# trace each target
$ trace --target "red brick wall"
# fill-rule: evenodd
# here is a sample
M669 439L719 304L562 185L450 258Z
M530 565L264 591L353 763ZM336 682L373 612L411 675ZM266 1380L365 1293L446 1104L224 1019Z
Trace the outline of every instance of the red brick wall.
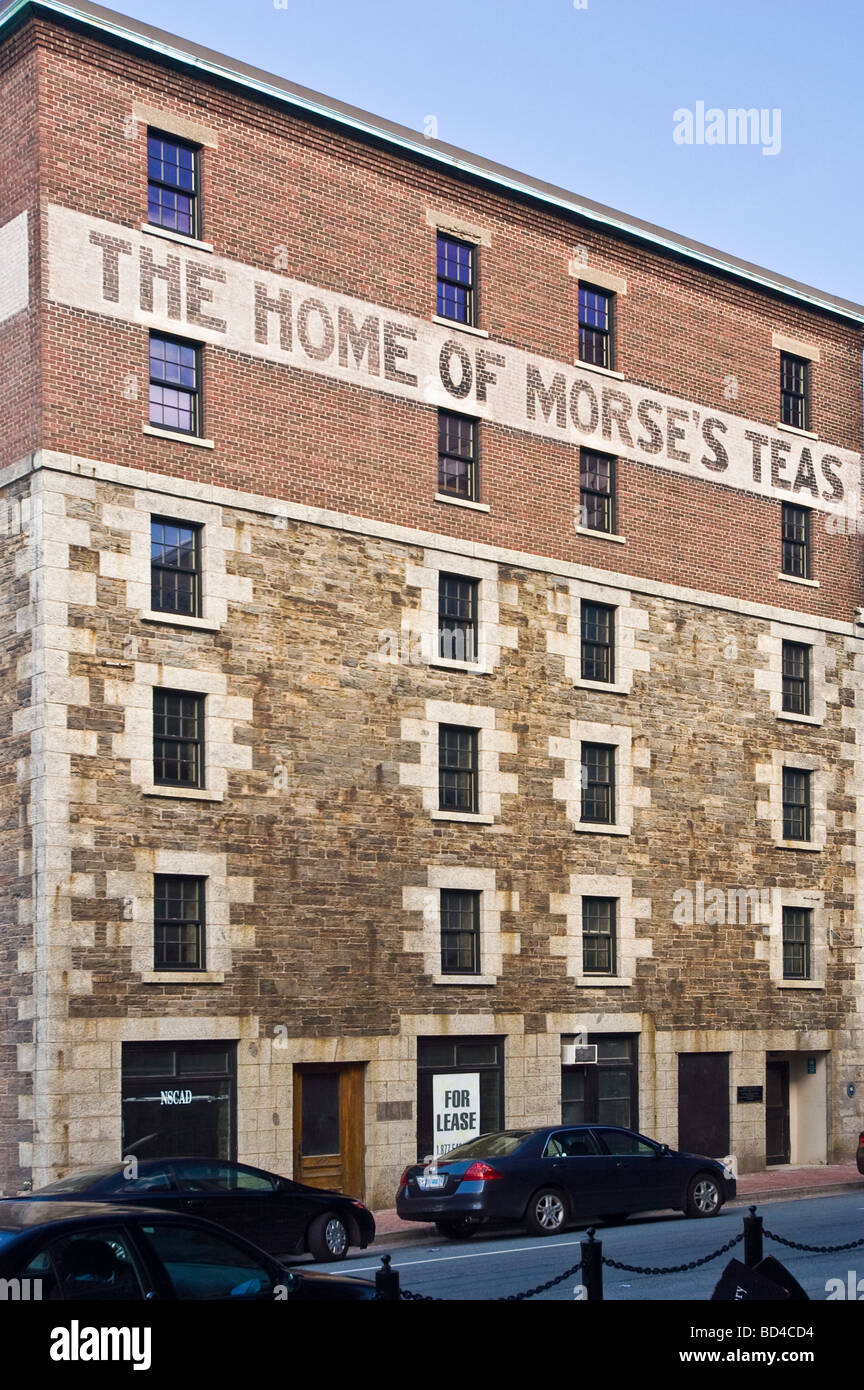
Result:
M291 276L423 317L434 313L434 233L424 220L427 206L443 208L492 232L492 246L481 248L480 322L496 340L566 361L574 360L577 283L566 271L573 244L587 245L591 262L628 278L628 295L618 297L617 368L633 381L774 426L779 414L779 354L770 341L773 330L818 344L822 358L812 371L812 427L824 441L861 451L861 336L854 326L696 269L566 218L521 204L203 82L39 21L42 107L43 197L134 228L146 218L146 140L123 135L133 100L173 110L219 131L220 149L203 151L203 234L221 255L272 270L276 247L287 246ZM572 522L578 498L577 450L489 424L481 429L483 498L493 509L487 516L436 503L436 411L209 347L204 351L205 433L217 443L213 452L144 436L147 330L55 307L46 318L47 408L43 435L47 447L327 507L684 585L847 619L864 599L860 538L828 535L814 513L814 571L819 590L778 582L781 504L621 460L620 525L626 547L578 536ZM130 371L140 376L141 400L123 399L123 377ZM741 384L738 401L725 400L722 381L733 373Z
M33 30L29 26L0 47L0 228L26 210L29 214L31 257L30 307L0 325L0 467L21 458L35 447L38 440L41 384L38 357L38 152L40 128L37 91L37 58Z

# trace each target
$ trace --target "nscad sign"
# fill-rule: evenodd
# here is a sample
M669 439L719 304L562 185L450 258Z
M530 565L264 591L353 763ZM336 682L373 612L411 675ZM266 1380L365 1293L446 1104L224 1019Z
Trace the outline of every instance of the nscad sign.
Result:
M433 1097L434 1157L439 1157L480 1134L480 1073L436 1074L432 1079Z
M440 407L453 407L512 428L568 444L588 446L677 473L856 519L859 511L858 454L635 385L582 364L563 363L297 281L284 274L246 265L53 205L48 210L49 297L56 303L173 333L366 388Z

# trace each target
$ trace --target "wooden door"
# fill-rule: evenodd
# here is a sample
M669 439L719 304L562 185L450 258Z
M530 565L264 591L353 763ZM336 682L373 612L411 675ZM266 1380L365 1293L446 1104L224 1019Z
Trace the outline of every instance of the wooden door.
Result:
M789 1064L787 1060L769 1058L766 1063L766 1165L787 1164L790 1160L789 1088Z
M725 1157L729 1152L730 1126L729 1053L681 1053L678 1058L678 1149L684 1151L715 1158Z
M310 1065L294 1068L294 1180L314 1187L330 1189L363 1199L365 1191L364 1156L364 1064Z

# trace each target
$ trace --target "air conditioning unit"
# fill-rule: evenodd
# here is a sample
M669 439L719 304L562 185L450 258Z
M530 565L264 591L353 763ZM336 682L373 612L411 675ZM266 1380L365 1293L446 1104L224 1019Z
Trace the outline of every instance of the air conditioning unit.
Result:
M566 1041L562 1041L562 1065L567 1066L582 1064L596 1064L598 1059L598 1048L596 1044L588 1045L580 1045Z

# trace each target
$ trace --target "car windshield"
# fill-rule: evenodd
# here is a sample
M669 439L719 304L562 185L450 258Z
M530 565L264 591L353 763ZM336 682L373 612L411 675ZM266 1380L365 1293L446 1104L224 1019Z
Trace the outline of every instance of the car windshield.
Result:
M533 1131L525 1130L489 1134L468 1142L450 1151L441 1160L447 1163L464 1159L503 1157L511 1155L530 1137Z
M36 1190L39 1195L45 1195L85 1191L117 1172L117 1164L88 1170L69 1175Z

